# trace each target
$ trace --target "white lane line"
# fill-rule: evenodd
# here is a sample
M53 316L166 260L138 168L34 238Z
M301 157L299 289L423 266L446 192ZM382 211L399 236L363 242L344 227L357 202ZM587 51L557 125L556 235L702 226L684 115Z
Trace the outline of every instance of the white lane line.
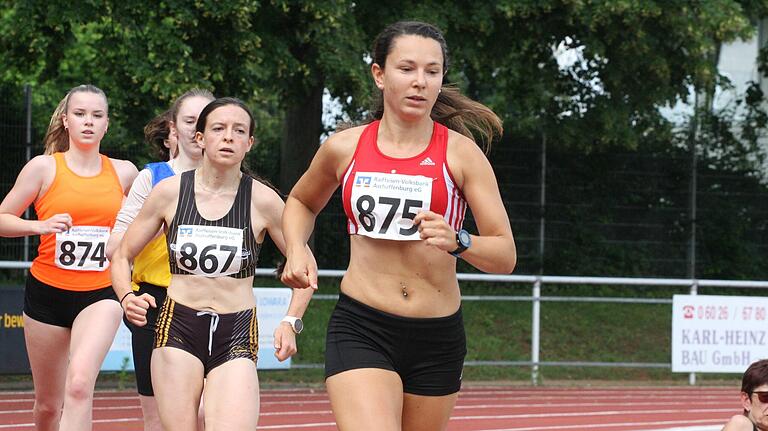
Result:
M101 401L99 402L108 401L121 401L132 400L138 402L139 400L138 396L134 396L132 397L94 397L94 401ZM34 398L33 397L29 398L22 398L4 399L0 399L0 403L26 402L34 402Z
M661 430L660 429L648 430L637 430L640 431L721 431L723 424L721 423L717 425L707 426L681 427L669 428Z
M665 421L643 422L623 422L598 424L566 425L536 426L530 427L500 428L477 430L478 431L532 431L561 430L567 429L574 430L590 430L598 428L620 427L639 426L668 425L679 425L697 423L715 424L715 420L679 420L677 421ZM717 430L721 428L705 427L700 428L673 428L676 430L684 430L689 431L698 430L702 431ZM666 431L664 430L656 429L646 431Z
M637 410L597 412L551 413L533 413L502 415L487 415L453 416L449 419L453 421L491 420L510 419L528 419L561 417L568 418L576 417L607 416L633 414L661 414L684 413L698 414L707 413L733 413L737 411L733 409L688 409L682 410L676 409L674 410ZM288 416L324 414L329 415L333 413L329 410L327 411L298 411L276 412L261 412L259 416ZM295 424L291 425L278 425L281 427L289 427L294 426L299 427L314 426L311 424ZM668 422L671 424L677 424L694 423L697 421L689 421L680 420ZM639 424L646 424L651 425L656 422L639 422ZM705 420L706 423L712 423L714 419ZM515 430L518 428L510 428ZM543 429L549 429L545 427Z
M481 405L457 405L454 410L491 409L522 408L533 408L550 407L554 404L485 404ZM625 406L632 407L655 405L659 403L612 403L612 412L579 412L578 415L619 414L626 413L631 415L639 411L630 409L622 410L617 410L616 407L621 407ZM269 412L261 411L260 415L268 416L326 414L332 414L331 410L322 409L324 410L282 411L275 411ZM137 410L141 409L139 404L128 406L94 407L94 411ZM579 403L577 404L557 404L558 408L602 407L608 404L586 403ZM32 409L20 409L18 410L0 410L0 415L32 413ZM730 411L738 414L738 409L736 405L734 408L729 410L719 409L702 409L701 411L715 412ZM665 403L665 408L674 405L690 405L689 403L681 402L675 403ZM672 410L655 410L653 412L669 412ZM721 406L721 403L707 403L717 406ZM326 400L323 404L329 404Z
M738 409L691 409L687 410L648 410L644 411L630 410L602 412L598 411L594 412L559 413L560 414L548 413L535 414L531 413L508 415L460 416L452 416L451 420L493 419L498 418L528 418L562 416L567 417L596 416L630 414L665 414L679 412L712 413L730 412L735 414L738 413ZM261 411L259 416L284 416L307 415L328 415L332 414L332 410L295 410L291 411L275 411L269 412ZM504 406L496 406L490 405L485 407L491 409L495 409Z
M535 431L558 430L570 429L573 430L590 430L598 428L638 426L669 425L678 425L698 423L711 425L720 423L721 421L710 419L703 419L701 420L686 420L664 421L634 422L621 422L602 424L562 425L539 426L525 427L484 429L479 431ZM331 426L336 426L336 422L314 422L316 423L295 424L259 426L257 430L284 429L292 429ZM675 428L674 431L719 431L719 428L705 427L699 427L695 428ZM656 430L648 430L649 431L666 431L668 430ZM483 418L486 419L492 419L493 417Z
M450 420L470 420L503 419L543 418L564 417L606 416L623 415L630 413L634 415L647 414L672 414L689 413L693 414L712 413L734 413L734 409L665 409L663 410L648 410L616 411L586 412L562 413L552 413L552 412L536 414L519 414L497 415L452 416Z
M113 419L105 419L93 420L92 423L115 423L138 422L143 422L142 418L117 418ZM21 424L8 424L0 425L0 429L4 429L20 427L33 427L36 425L33 423L23 423Z
M295 401L261 401L261 406L268 405L291 405L316 404L329 404L331 400L327 399L319 400Z
M688 394L677 392L672 393L668 392L641 393L622 391L621 395L603 391L581 392L571 392L563 391L553 394L551 390L544 393L539 393L532 391L517 390L518 391L469 392L462 391L459 395L459 400L495 399L524 400L533 398L538 401L570 399L576 396L593 400L600 399L614 400L619 399L644 400L651 399L668 399L672 400L688 396L703 400L709 400L738 399L738 392L731 390L715 393L699 391ZM326 392L303 393L284 393L278 394L262 391L261 398L270 402L280 402L276 400L288 398L294 399L301 398L327 398ZM95 400L137 400L138 396L105 396L96 392ZM3 394L22 395L31 395L23 398L19 397L7 399L0 399L0 403L30 401L34 399L31 393L7 393ZM476 395L488 395L488 397L480 397ZM272 397L276 401L269 401ZM501 398L500 395L509 395Z
M140 410L142 406L138 405L132 406L124 406L102 407L93 407L93 411L103 411L126 410ZM33 410L31 409L25 409L21 410L14 410L0 411L0 415L7 414L18 414L27 413L32 414Z
M455 409L472 409L476 408L480 409L495 408L533 408L557 406L559 408L599 407L617 407L654 406L658 405L669 406L677 405L686 406L690 406L692 402L677 401L679 402L637 402L615 403L526 403L504 404L461 404L456 406ZM703 407L709 405L720 407L724 406L722 401L708 401L696 403L696 407ZM731 402L736 410L741 408L737 401Z
M313 411L297 411L275 412L260 412L259 416L280 416L284 415L288 416L299 415L331 415L333 411L329 410L317 410Z
M467 396L461 393L459 395L459 400L489 399L497 399L502 398L513 399L558 400L566 400L575 398L598 399L605 399L612 400L616 399L639 400L650 400L655 399L662 400L669 399L671 400L683 398L700 399L734 399L738 400L738 393L734 393L717 395L692 394L688 396L676 394L652 395L654 396L637 394L629 395L613 395L609 394L591 395L592 396L574 394L574 395L554 395L539 396L532 394L523 394L519 393L514 396L510 395L505 397L496 396L482 397Z
M257 430L285 429L293 429L302 428L319 427L336 426L336 422L323 422L321 423L294 424L284 425L257 426Z
M663 398L645 398L631 397L621 398L605 396L598 399L595 397L569 397L563 398L541 397L485 397L471 398L459 396L457 403L461 405L474 405L470 403L493 402L499 402L503 401L523 403L529 405L534 403L538 404L553 405L575 405L567 402L575 399L578 401L588 401L596 405L612 405L616 404L616 400L621 400L623 404L677 404L682 402L678 401L686 397L671 396ZM740 399L736 396L731 397L695 397L695 400L688 400L681 403L688 404L694 401L698 404L699 402L707 404L720 404L732 402L738 405ZM262 396L262 405L272 405L289 404L291 405L329 402L328 398L309 400L283 400L265 401Z

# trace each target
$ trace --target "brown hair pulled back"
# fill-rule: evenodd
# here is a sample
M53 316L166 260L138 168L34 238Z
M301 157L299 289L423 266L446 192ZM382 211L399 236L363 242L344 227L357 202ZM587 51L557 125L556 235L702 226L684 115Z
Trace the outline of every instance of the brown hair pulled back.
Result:
M170 130L170 122L172 118L171 110L167 110L149 121L144 128L144 139L153 151L153 154L160 160L166 161L171 158L170 150L165 144L169 138Z
M500 136L503 132L503 125L501 120L490 108L463 95L455 85L443 85L431 113L432 119L461 134L473 139L475 134L480 138L481 144L487 152L490 148L494 136ZM384 70L387 57L393 48L397 37L408 35L414 35L435 40L439 43L443 56L443 72L448 71L449 61L447 44L440 30L431 24L415 21L400 21L388 26L378 35L374 41L371 54L373 62L377 64ZM375 103L372 115L374 119L381 119L384 111L383 98L380 94Z

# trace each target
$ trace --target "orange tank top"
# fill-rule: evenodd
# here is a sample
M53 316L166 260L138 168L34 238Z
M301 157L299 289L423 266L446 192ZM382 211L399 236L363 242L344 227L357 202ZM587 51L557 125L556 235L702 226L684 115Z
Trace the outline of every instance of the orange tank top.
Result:
M39 220L45 220L56 214L67 213L72 217L73 225L69 231L62 233L41 235L38 255L33 262L30 271L35 278L53 287L74 291L90 291L106 287L111 285L109 266L105 251L107 241L123 199L123 190L119 179L108 157L101 155L102 170L98 175L91 177L79 176L68 168L63 153L55 153L56 172L54 179L49 188L35 203L35 209Z

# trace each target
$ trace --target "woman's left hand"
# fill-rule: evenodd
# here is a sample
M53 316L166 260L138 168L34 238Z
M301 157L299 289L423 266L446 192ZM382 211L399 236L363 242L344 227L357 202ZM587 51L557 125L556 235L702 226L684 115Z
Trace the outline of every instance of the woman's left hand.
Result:
M414 224L417 224L421 239L425 241L427 245L433 246L447 252L451 252L457 249L456 237L456 233L445 220L441 215L431 211L421 211L414 219Z
M292 356L297 352L296 335L288 322L280 322L274 332L274 339L275 355L278 360L282 362Z

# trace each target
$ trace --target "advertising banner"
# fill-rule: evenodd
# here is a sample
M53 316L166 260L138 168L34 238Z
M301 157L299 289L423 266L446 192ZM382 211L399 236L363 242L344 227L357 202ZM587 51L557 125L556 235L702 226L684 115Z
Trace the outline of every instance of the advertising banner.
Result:
M24 325L22 316L24 299L24 292L21 286L5 286L0 288L0 358L0 373L7 374L20 374L31 373L25 345L23 329Z
M743 373L751 363L760 359L768 358L768 327L767 323L768 297L710 296L706 295L673 295L672 345L672 372L732 373Z
M23 326L24 328L23 315L24 291L22 286L0 287L0 358L0 374L30 374L30 368L24 339ZM257 304L257 314L259 330L259 351L257 367L261 369L290 369L291 358L281 363L274 357L274 330L286 313L290 302L292 291L287 288L253 288ZM131 342L131 333L122 322L110 349L102 365L102 371L133 371Z

